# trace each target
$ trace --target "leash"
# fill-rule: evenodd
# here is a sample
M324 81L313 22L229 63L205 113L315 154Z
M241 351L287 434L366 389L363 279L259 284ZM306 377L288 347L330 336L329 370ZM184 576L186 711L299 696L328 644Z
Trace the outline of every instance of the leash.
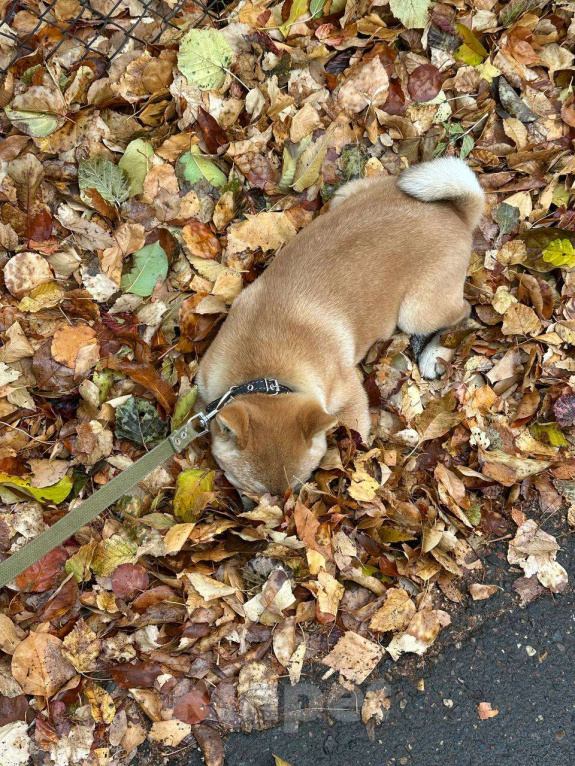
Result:
M0 588L4 587L19 575L56 547L62 544L71 537L82 527L92 521L170 457L183 451L193 440L208 433L211 421L223 407L238 396L258 393L272 395L292 392L292 389L281 384L275 379L260 379L232 387L221 397L211 402L204 411L193 416L184 424L154 448L76 507L70 511L65 516L34 539L0 563ZM196 431L192 424L198 420L201 431Z

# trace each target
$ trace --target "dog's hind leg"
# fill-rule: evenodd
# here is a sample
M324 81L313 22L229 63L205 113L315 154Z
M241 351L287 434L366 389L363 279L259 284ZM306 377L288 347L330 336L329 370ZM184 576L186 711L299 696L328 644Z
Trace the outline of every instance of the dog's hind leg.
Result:
M448 328L457 324L468 317L470 312L469 304L460 296L451 301L442 296L441 300L435 302L427 295L409 295L403 302L400 309L398 325L401 330L412 335L411 343L422 377L429 379L434 379L440 376L444 371L444 366L440 360L451 361L454 351L441 345L441 334Z

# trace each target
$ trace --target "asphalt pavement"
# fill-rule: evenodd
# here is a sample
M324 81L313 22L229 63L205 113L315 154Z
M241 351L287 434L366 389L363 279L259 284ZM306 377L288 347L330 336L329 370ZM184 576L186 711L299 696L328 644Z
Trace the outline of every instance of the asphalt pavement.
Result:
M467 603L451 610L452 624L424 657L401 657L397 662L383 661L375 674L364 684L365 690L385 686L391 702L386 718L371 741L359 715L361 696L343 695L334 678L320 682L320 671L307 677L300 695L287 685L281 686L280 703L284 714L281 728L247 734L231 734L225 738L227 766L275 766L274 753L292 766L546 766L575 766L575 596L571 584L565 594L554 596L547 591L526 608L521 608L511 583L521 574L506 563L504 546L486 558L486 582L499 584L503 590L488 600ZM154 766L200 766L203 762L198 749L187 748L176 756L153 757ZM558 559L573 578L575 574L575 539L564 526ZM480 720L478 707L483 701L499 712L489 719ZM137 758L138 766L148 766L148 757Z

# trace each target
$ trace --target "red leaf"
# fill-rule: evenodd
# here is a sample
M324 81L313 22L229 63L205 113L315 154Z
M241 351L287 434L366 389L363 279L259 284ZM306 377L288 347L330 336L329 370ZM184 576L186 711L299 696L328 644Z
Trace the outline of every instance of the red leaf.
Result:
M555 416L559 425L566 427L571 426L575 424L575 395L569 393L565 393L554 403L553 408Z
M36 615L37 621L44 622L49 622L60 618L66 614L74 605L78 596L78 588L75 578L69 580L59 589L54 597L47 601L42 611Z
M210 153L215 154L221 146L227 145L229 141L226 134L212 115L207 112L201 107L199 107L197 121L202 133L207 148Z
M442 78L438 68L430 64L426 64L418 67L413 71L409 77L408 84L408 90L411 97L418 102L424 102L432 100L440 92L442 84Z
M202 691L195 689L178 698L174 708L174 716L185 723L196 724L203 722L208 716L209 712L209 698L206 690Z
M26 720L26 715L29 709L28 701L25 695L18 695L14 697L8 697L0 694L0 727L13 722Z
M149 607L166 600L172 599L176 597L175 593L168 585L160 585L144 592L135 599L132 604L132 608L140 614L146 611Z
M117 685L125 689L136 688L148 688L153 687L155 680L162 673L162 669L158 664L141 661L137 661L133 663L127 662L114 665L109 665L108 669Z
M406 108L406 101L404 93L399 82L396 78L392 78L389 83L388 97L385 103L381 108L382 110L391 115L401 116L405 114Z
M170 384L165 380L161 378L158 372L151 364L141 363L134 361L130 361L124 358L110 357L102 361L103 366L113 370L121 372L126 375L152 393L167 414L171 413L176 400L176 397Z
M40 211L29 214L27 224L27 235L28 239L39 243L49 240L51 235L53 222L49 209L41 209Z
M225 752L221 734L215 729L205 724L192 725L192 732L202 751L205 763L209 766L224 766L225 758Z
M21 591L32 592L44 592L49 590L55 585L57 580L61 574L63 566L68 558L68 554L65 547L61 546L51 551L17 577L15 582Z
M139 593L145 592L149 584L149 576L143 566L126 563L117 567L113 573L111 579L113 592L121 598L125 599L130 598Z

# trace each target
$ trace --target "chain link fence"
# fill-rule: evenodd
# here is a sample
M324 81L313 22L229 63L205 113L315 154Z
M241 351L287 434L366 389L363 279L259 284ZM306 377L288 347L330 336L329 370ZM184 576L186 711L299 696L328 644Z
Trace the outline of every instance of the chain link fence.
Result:
M89 58L97 64L98 59L104 64L122 52L137 49L153 49L155 45L167 46L178 41L183 31L207 23L215 23L227 3L219 0L0 0L0 75L4 75L14 66L21 73L45 61L55 60L67 71Z

